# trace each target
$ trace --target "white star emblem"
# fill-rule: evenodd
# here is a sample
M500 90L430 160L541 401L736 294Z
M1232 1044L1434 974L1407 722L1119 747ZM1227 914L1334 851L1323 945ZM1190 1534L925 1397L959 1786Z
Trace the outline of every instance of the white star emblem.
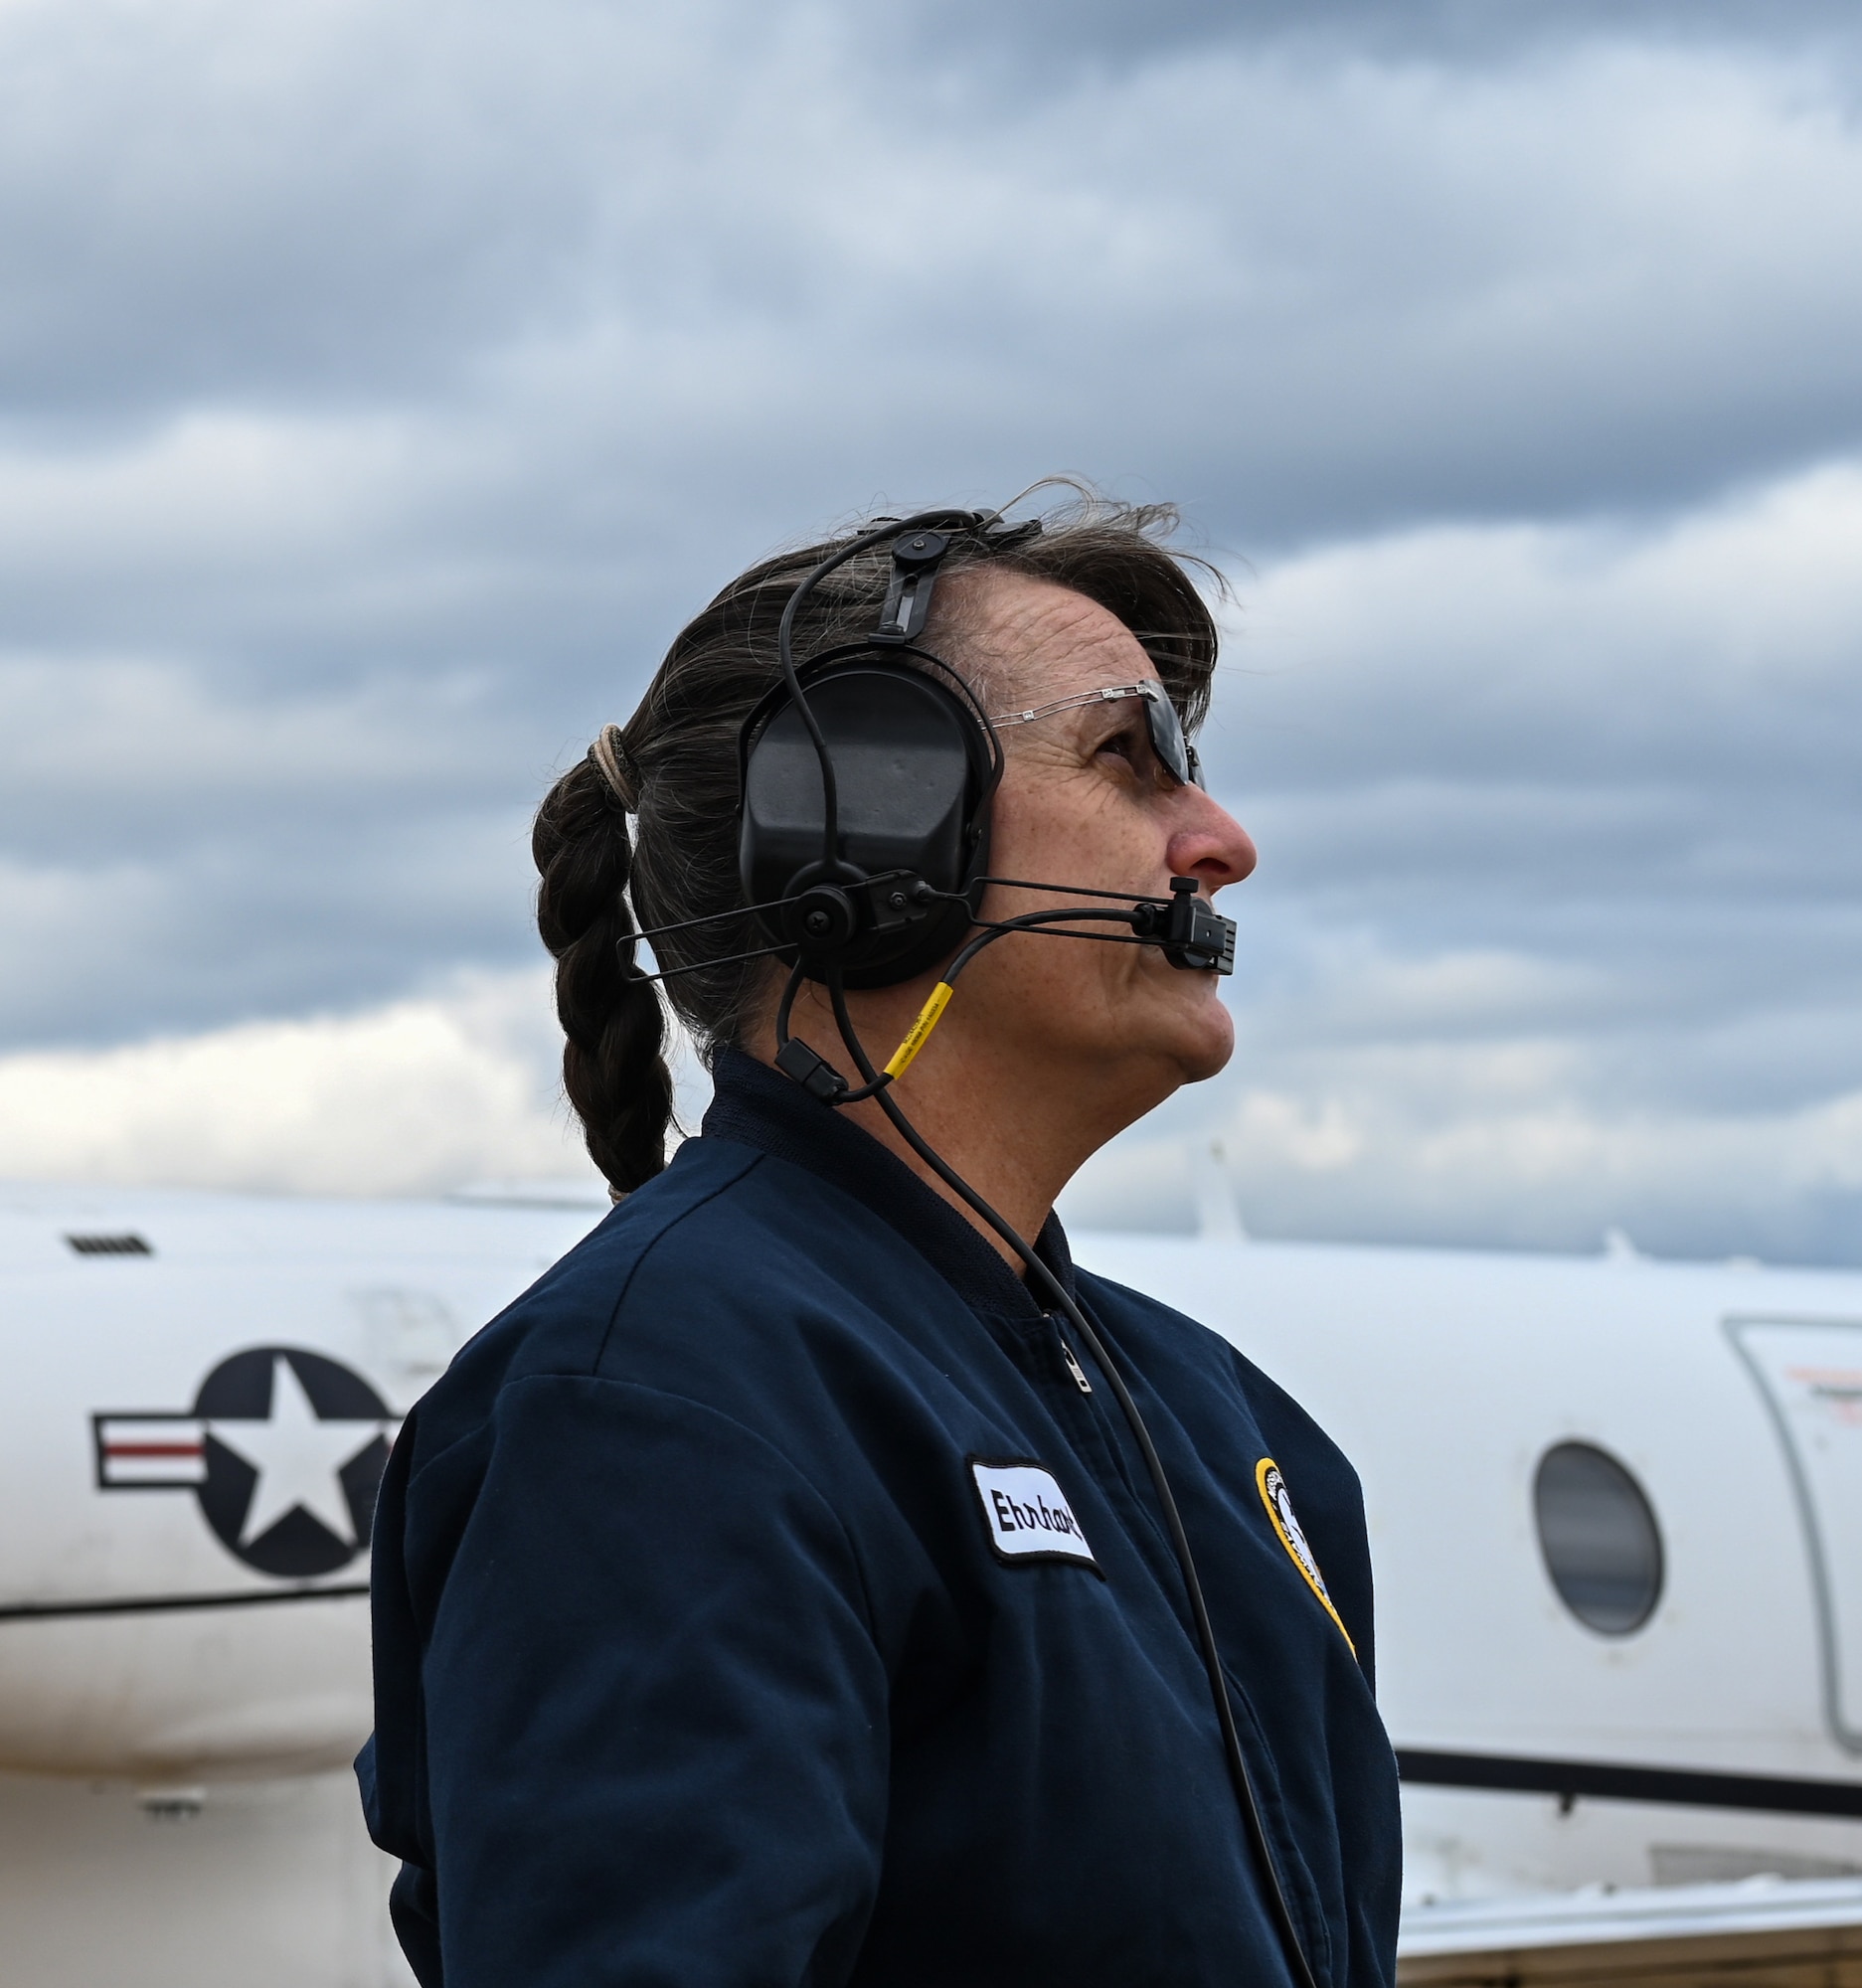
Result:
M238 1544L244 1548L294 1509L302 1509L348 1547L358 1544L347 1497L338 1474L379 1435L391 1433L395 1424L375 1420L319 1419L290 1361L278 1354L273 1360L270 1413L266 1420L214 1420L207 1425L213 1436L258 1472Z

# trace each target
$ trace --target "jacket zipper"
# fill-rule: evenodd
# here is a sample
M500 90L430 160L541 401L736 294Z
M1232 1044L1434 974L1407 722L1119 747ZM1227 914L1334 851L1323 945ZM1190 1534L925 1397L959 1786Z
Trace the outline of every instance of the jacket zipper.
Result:
M1092 1385L1072 1348L1059 1331L1059 1320L1055 1319L1057 1338L1063 1360L1076 1385L1083 1396L1091 1396L1094 1391Z

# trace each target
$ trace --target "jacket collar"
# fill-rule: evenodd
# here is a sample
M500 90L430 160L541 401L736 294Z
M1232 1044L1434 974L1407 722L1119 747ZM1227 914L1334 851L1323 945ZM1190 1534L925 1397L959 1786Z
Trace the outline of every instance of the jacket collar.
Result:
M973 1310L1024 1320L1038 1317L1042 1309L1019 1274L963 1217L854 1121L808 1095L794 1082L743 1052L725 1046L714 1054L715 1096L701 1124L703 1135L749 1145L801 1167L856 1199L904 1236ZM1037 1250L1071 1295L1075 1290L1074 1269L1059 1218L1051 1215L1036 1242Z

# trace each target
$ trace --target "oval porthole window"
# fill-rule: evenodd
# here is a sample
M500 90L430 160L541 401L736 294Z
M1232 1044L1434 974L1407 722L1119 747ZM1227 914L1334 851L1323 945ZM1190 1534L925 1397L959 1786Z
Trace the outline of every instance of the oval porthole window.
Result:
M1660 1535L1651 1505L1631 1473L1610 1454L1592 1444L1566 1441L1551 1448L1540 1461L1534 1483L1535 1515L1540 1546L1549 1576L1566 1606L1589 1627L1606 1635L1626 1635L1641 1627L1656 1607L1662 1589L1663 1560Z

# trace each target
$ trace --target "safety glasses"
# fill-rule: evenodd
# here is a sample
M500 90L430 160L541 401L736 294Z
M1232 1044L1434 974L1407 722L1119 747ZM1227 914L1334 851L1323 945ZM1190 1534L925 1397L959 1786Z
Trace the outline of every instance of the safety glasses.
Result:
M1024 710L994 715L990 721L997 729L1016 726L1062 712L1135 698L1143 701L1150 743L1160 764L1175 783L1203 785L1199 760L1183 730L1180 716L1159 681L1151 679L1123 685L1100 688Z

